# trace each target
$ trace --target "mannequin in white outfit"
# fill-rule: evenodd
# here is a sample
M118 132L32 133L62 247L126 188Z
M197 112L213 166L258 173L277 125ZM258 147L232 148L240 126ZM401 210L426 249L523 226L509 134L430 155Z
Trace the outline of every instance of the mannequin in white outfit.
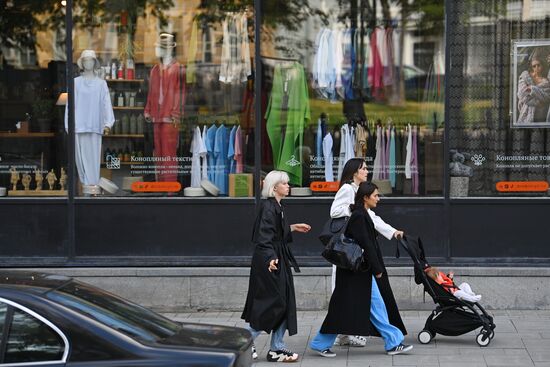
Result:
M356 193L360 183L367 181L368 171L364 159L360 158L353 158L348 160L343 168L340 180L340 188L336 194L330 210L331 218L351 217L351 212L350 205L354 203ZM389 240L393 238L403 238L404 232L396 229L385 222L371 210L367 209L369 214L377 231ZM350 336L340 335L336 341L337 344L361 347L366 344L366 339L359 336ZM336 275L336 266L333 266L332 273L332 291L335 287Z
M93 50L84 50L77 62L78 66L83 70L81 76L74 79L75 89L75 155L78 174L84 189L88 186L98 186L100 178L101 148L102 134L108 134L115 120L108 87L105 81L96 75L100 64ZM68 130L68 108L66 108L65 121L66 130Z

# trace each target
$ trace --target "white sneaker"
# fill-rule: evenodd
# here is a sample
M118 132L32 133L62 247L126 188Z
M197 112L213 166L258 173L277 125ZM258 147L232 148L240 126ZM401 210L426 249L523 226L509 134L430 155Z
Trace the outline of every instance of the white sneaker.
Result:
M258 354L255 346L253 343L251 350L252 348L252 356L253 360L259 359L258 358Z
M365 347L367 340L365 337L361 336L348 336L349 344L350 347Z

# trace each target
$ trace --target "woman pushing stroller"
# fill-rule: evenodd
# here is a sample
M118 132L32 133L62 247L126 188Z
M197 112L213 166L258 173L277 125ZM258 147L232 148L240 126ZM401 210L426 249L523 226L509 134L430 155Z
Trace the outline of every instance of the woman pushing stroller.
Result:
M355 272L337 267L337 272L335 288L330 301L328 313L318 333L310 343L310 348L325 357L336 357L335 353L330 350L338 334L350 335L381 336L384 340L387 354L392 355L410 351L413 346L403 344L406 329L403 323L390 285L380 249L376 240L376 234L373 222L367 210L375 208L379 200L378 186L368 182L363 182L359 184L345 236L355 239L364 251L368 267L364 272Z

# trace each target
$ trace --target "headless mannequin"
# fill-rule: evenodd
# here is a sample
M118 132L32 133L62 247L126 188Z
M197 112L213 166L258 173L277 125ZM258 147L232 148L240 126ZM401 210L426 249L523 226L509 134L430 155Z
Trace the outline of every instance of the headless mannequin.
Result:
M176 45L173 41L173 35L162 33L160 37L155 50L160 62L152 68L149 80L149 90L144 115L146 121L153 124L154 146L154 157L163 158L156 162L156 181L177 181L177 174L172 166L176 165L174 161L177 154L179 135L178 123L181 112L181 98L183 91L184 83L180 83L181 75L180 66L173 56L173 51Z

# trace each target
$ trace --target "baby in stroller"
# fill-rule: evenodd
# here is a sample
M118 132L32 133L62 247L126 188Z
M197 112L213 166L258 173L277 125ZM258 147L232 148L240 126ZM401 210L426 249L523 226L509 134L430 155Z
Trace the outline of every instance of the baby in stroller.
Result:
M471 286L467 283L463 282L458 287L454 282L454 273L452 272L446 274L440 271L437 267L433 266L427 266L424 270L427 275L437 283L441 285L444 289L452 294L457 298L467 301L472 302L477 302L481 300L481 295L477 295L472 291Z

